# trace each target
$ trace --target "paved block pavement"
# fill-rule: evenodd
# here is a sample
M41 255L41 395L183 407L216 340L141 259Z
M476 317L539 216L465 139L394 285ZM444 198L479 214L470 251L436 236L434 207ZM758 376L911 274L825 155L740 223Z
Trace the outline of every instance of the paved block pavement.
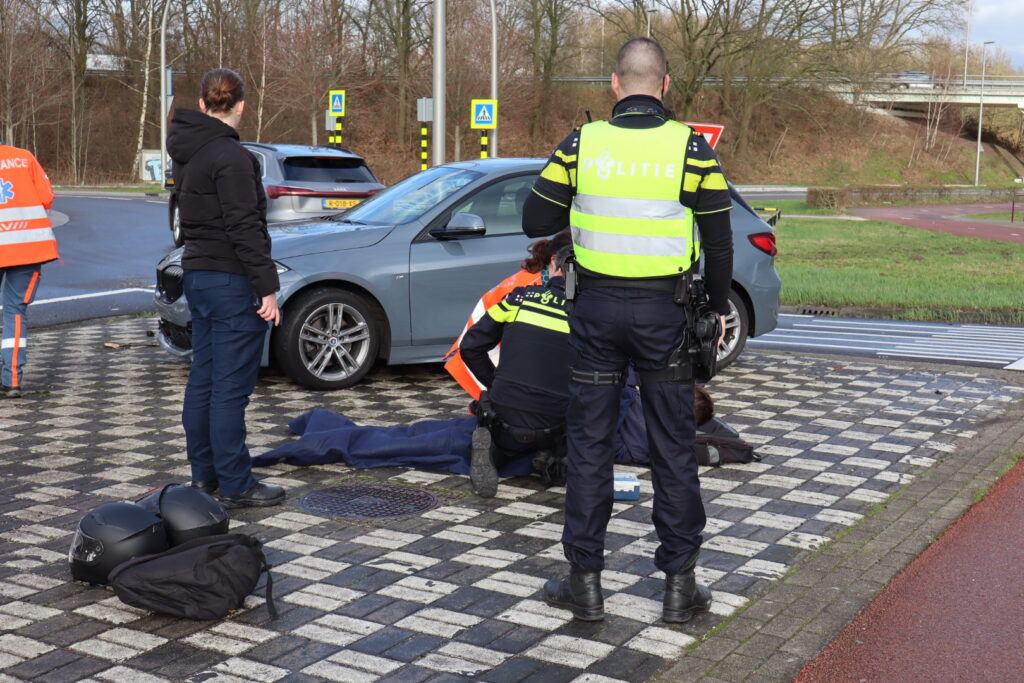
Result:
M679 627L660 623L661 575L654 569L650 474L641 468L642 496L636 503L616 503L609 529L605 622L584 625L539 600L542 581L567 569L559 544L562 492L528 478L504 481L495 499L475 498L465 477L393 468L355 471L341 465L306 468L275 466L258 473L290 489L282 507L236 512L231 527L265 540L274 569L279 620L270 621L258 590L240 612L220 622L194 622L150 615L122 604L110 591L69 581L65 554L81 514L104 502L133 499L157 485L189 479L179 412L188 367L171 360L147 335L152 319L114 319L33 334L27 375L34 393L0 406L0 680L191 681L363 680L634 681L661 676L672 680L786 680L857 612L853 593L864 592L914 556L908 540L929 520L901 519L865 536L909 491L947 491L937 521L953 519L959 471L995 472L1000 455L994 446L983 468L972 446L1007 437L992 426L1016 410L1024 390L1005 378L936 367L748 353L710 386L719 412L764 454L763 462L701 471L709 522L697 574L715 591L713 611ZM356 388L328 393L307 392L281 377L262 377L248 411L249 446L255 454L287 440L287 421L313 406L337 410L361 423L386 425L465 415L466 397L438 366L381 369ZM360 523L313 514L302 504L306 494L347 483L411 487L431 492L437 506L419 515ZM849 567L832 555L860 536L875 544L870 565ZM892 527L902 534L896 543L877 540ZM938 485L929 472L950 470Z

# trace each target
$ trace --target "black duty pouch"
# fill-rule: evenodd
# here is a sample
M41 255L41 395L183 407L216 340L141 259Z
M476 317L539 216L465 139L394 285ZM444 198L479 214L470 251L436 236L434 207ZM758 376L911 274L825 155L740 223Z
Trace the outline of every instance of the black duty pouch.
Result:
M703 281L700 277L694 277L690 282L689 291L684 303L687 318L685 337L686 346L690 356L693 369L693 380L699 384L706 384L716 375L718 350L717 341L721 334L721 320L718 314L711 310Z

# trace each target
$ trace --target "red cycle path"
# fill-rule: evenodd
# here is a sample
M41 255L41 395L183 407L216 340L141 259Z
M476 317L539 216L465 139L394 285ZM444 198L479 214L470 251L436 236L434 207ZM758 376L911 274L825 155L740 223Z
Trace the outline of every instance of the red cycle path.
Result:
M1004 222L994 223L951 218L960 215L1000 212L1010 212L1011 206L1010 202L998 203L955 205L896 207L854 209L849 212L866 219L893 222L913 227L959 235L1011 242L1024 243L1024 205L1019 201L1016 207L1021 214L1015 223ZM1024 681L1024 675L1019 679Z
M973 507L887 586L855 621L794 679L794 683L930 683L934 682L1007 683L1024 681L1024 462L1017 464L980 503Z

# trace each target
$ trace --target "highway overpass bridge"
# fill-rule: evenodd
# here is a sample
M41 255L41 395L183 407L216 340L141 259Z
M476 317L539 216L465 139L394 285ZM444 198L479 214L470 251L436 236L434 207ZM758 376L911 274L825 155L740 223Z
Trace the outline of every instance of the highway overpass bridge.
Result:
M948 81L928 76L910 82L894 74L856 81L840 79L772 79L776 82L813 87L825 87L849 102L884 110L895 115L910 117L924 117L931 106L938 104L973 107L983 99L986 107L1016 107L1024 111L1024 79L1020 76L986 76L984 82L979 74ZM610 78L606 76L572 76L555 78L556 82L587 84L609 84ZM713 88L722 84L722 78L708 77L704 82L705 87ZM732 79L733 87L743 87L748 79L741 77Z

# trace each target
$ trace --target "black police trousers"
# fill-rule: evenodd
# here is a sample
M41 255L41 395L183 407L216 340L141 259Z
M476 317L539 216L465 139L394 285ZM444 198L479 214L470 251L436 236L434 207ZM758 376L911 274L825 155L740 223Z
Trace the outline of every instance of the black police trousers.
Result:
M561 434L541 436L532 441L519 441L507 430L499 427L490 429L492 440L492 456L495 466L500 467L510 460L524 456L532 457L540 450L559 450L559 439L563 438ZM548 429L556 429L564 424L564 416L554 416L516 408L508 405L492 402L498 419L510 427L540 431Z
M648 438L654 493L652 518L660 541L654 560L658 569L672 575L699 552L706 519L700 492L694 448L693 384L671 382L641 383L641 395ZM568 464L563 547L569 563L585 571L601 571L604 566L605 535L613 504L613 439L620 403L620 385L594 385L570 381L567 419ZM575 300L570 320L573 366L576 371L625 372L630 361L640 371L664 368L671 353L681 342L685 319L684 308L674 303L672 293L638 289L599 287L583 290Z

